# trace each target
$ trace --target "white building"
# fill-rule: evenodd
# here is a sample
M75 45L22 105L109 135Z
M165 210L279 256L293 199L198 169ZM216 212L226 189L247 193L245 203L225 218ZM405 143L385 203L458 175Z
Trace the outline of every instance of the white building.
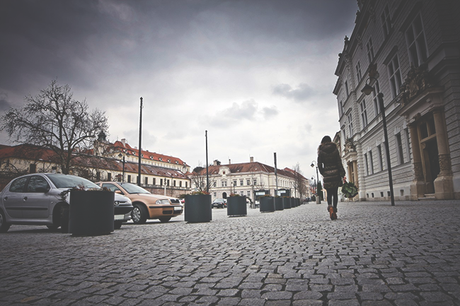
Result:
M287 168L277 170L275 176L275 168L255 161L251 156L250 162L222 165L217 161L207 168L209 180L209 190L213 200L217 198L226 198L232 194L238 194L242 196L246 196L254 201L255 195L261 193L275 195L277 189L279 196L285 195L299 198L310 197L310 188L308 180L299 173L291 169ZM198 185L206 179L206 167L198 173L199 179L193 178L197 174L192 174L192 191L200 188Z
M379 107L377 95L383 93L384 109L387 121L388 140L395 199L400 200L427 198L446 199L460 199L460 17L460 1L418 0L360 0L354 29L350 38L346 37L335 74L339 77L333 92L337 97L340 118L342 151L348 178L359 186L359 200L387 200L389 196L389 182L381 111ZM373 92L368 96L361 91L367 84L373 87Z

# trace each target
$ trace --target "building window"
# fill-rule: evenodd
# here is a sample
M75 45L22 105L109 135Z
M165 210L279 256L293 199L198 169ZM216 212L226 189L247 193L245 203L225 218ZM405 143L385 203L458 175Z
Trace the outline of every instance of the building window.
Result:
M406 128L405 130L406 140L406 146L408 157L408 161L412 160L411 159L410 148L411 150L410 145L410 138L409 129Z
M380 92L379 83L377 80L374 85L373 94L374 109L375 113L375 117L377 117L380 112L380 108L378 99L378 95Z
M343 103L341 100L339 103L339 116L340 118L343 114Z
M29 173L36 173L36 164L30 164L29 169Z
M372 40L371 37L366 45L367 53L367 54L369 62L370 63L372 63L374 59L374 52L373 47Z
M188 182L185 182L185 188L188 188Z
M361 112L361 116L363 127L364 129L368 124L367 113L365 100L363 100L360 104Z
M397 151L399 164L403 164L404 162L403 150L402 143L401 134L399 133L395 135L396 139L397 147Z
M364 154L365 169L366 175L369 175L368 159L367 153Z
M222 187L227 187L227 181L226 180L222 180L221 183L222 183Z
M237 186L237 180L235 180L237 179L233 180L233 186Z
M108 173L108 181L112 181L112 174L110 173Z
M243 196L244 196L244 191L240 191L240 195Z
M395 55L388 65L388 70L390 78L390 84L393 97L392 96L393 100L399 93L400 87L402 83L401 80L402 80L399 63L398 57L399 56Z
M379 145L377 146L378 160L379 170L382 171L383 171L383 164L382 149L381 145Z
M348 116L348 127L349 137L350 139L353 135L353 127L352 116L351 112Z
M345 92L347 99L349 95L349 93L348 83L346 80L344 83L345 88Z
M156 185L156 178L153 178L152 180L152 184L155 185Z
M381 15L382 26L384 34L385 39L390 35L391 31L391 20L388 5L386 5Z
M175 188L176 184L176 180L173 180L173 185Z
M242 179L240 179L240 186L243 186L244 184L244 180Z
M251 185L251 183L250 179L247 179L247 185Z
M131 184L131 175L128 175L127 179L129 184L130 182Z
M408 45L409 53L410 60L413 65L419 66L426 61L427 57L427 49L425 40L425 36L421 19L420 15L418 15L413 22L409 27L406 32L406 40Z
M179 187L182 187L182 181L179 181Z
M145 185L148 185L148 177L145 177Z
M160 179L160 186L163 186L163 179Z
M356 69L357 79L359 83L362 78L362 76L360 62L358 62L356 66Z
M247 191L247 197L250 197L251 195L251 191Z
M367 152L369 153L370 170L370 174L374 174L373 160L373 156L372 151Z

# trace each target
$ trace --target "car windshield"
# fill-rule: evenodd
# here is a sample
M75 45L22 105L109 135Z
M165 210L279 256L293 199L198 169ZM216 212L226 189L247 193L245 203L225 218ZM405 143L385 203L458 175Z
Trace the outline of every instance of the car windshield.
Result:
M150 194L150 192L136 185L129 183L118 183L130 194Z
M47 176L53 183L57 188L70 188L83 186L85 189L90 188L95 188L99 189L100 187L88 180L77 176L60 174L47 174Z

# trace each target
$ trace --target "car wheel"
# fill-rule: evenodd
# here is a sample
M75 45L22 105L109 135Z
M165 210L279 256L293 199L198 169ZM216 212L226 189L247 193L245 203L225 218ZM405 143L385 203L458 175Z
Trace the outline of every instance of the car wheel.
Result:
M145 207L141 204L134 204L133 207L131 214L132 219L135 224L143 224L146 222L147 216L147 211Z
M60 220L61 232L64 233L68 233L69 231L69 207L67 206L62 206L60 209Z
M114 228L116 229L120 229L122 225L123 221L119 220L115 221L114 222Z
M160 222L164 223L168 222L171 218L172 217L161 217L163 218L159 218Z
M6 220L4 213L0 209L0 233L6 233L10 227L10 224L7 223Z

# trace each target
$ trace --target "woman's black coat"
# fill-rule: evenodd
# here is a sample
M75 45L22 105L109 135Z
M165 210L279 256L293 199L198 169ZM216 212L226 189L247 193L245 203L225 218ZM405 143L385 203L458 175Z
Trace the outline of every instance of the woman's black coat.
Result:
M318 149L318 157L317 162L319 170L323 177L323 184L324 188L328 189L332 188L336 188L343 185L342 179L345 175L345 171L342 164L341 158L338 151L336 144L332 142L327 142L321 144Z

